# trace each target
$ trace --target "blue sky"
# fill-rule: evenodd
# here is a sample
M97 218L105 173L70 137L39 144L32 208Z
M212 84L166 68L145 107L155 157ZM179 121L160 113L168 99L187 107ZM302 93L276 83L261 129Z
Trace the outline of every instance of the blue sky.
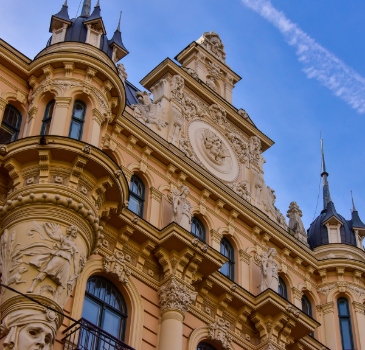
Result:
M101 0L102 15L109 37L114 31L118 22L119 10L123 10L122 24L123 40L130 54L122 60L126 67L129 80L136 85L146 74L167 57L172 58L191 42L199 38L203 32L213 30L221 36L226 48L228 65L243 78L234 89L234 106L245 109L259 128L276 142L265 154L265 178L268 185L276 191L277 200L276 205L285 214L291 201L296 201L302 210L304 223L307 229L314 216L317 202L320 177L320 158L319 139L321 131L324 139L327 167L332 198L339 213L349 219L351 204L350 190L352 190L360 216L365 220L365 207L364 160L365 110L361 107L365 100L365 46L364 42L365 24L365 2L361 0L323 0L319 1L297 0L137 0L126 1L114 0ZM51 15L59 11L64 0L4 1L0 15L1 30L0 37L32 59L45 45L50 35L48 31ZM68 0L70 17L76 16L79 0ZM320 193L317 215L323 207Z

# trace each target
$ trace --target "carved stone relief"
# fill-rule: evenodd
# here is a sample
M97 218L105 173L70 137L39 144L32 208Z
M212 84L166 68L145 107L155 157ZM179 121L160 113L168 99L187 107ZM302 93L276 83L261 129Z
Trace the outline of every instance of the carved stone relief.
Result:
M158 293L161 307L161 312L170 309L174 309L179 311L182 313L186 312L191 304L196 300L197 294L198 293L194 292L185 285L174 278L173 278L163 285L162 285Z
M236 180L239 174L239 169L238 162L233 150L224 136L223 136L209 124L199 120L195 120L189 126L189 137L192 147L198 158L208 170L221 179L230 182Z
M287 212L287 216L289 219L289 228L293 231L296 238L305 244L308 245L306 232L303 223L301 219L302 215L302 212L296 202L291 202L289 208Z
M239 182L227 185L239 196L248 201L250 201L250 196L249 183L242 181L244 182Z
M191 204L187 198L190 193L188 186L182 185L180 190L174 189L172 193L173 220L185 229L190 232L191 228Z
M262 252L261 263L261 280L260 291L262 292L269 288L275 291L278 291L279 282L278 271L278 266L274 260L274 259L277 254L276 248L269 248L268 252Z
M210 32L205 32L201 38L196 41L203 46L203 47L215 57L222 62L225 63L226 54L224 50L224 46L219 36L219 35L212 31Z
M134 117L144 124L150 127L152 124L156 125L158 130L166 127L168 123L164 119L164 112L162 108L160 103L152 103L150 98L150 94L144 91L145 92L137 92L136 95L140 103L131 105L131 107L134 111Z
M127 78L128 77L124 64L120 63L116 65L118 66L117 67L118 75L124 83Z
M103 270L108 273L114 274L118 277L119 281L123 283L123 284L127 284L129 279L130 274L131 276L131 271L126 265L126 261L125 257L123 253L119 251L115 251L114 255L111 256L107 256L103 261Z
M223 349L228 350L229 350L233 349L232 344L232 339L228 331L229 331L230 323L222 318L219 317L215 323L213 323L209 326L208 335L209 339L215 340L220 342L222 345Z
M217 123L218 125L222 125L226 123L227 123L226 115L226 111L221 107L215 104L214 104L209 107L209 112L213 121Z

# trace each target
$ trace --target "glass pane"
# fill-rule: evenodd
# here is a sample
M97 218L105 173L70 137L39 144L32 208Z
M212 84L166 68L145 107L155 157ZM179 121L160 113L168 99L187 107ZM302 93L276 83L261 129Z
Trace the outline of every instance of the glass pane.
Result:
M84 112L85 108L84 105L79 102L75 102L73 114L73 117L78 119L83 120L84 118Z
M90 322L98 326L100 326L99 324L99 320L101 308L102 307L95 302L86 297L85 296L84 303L82 317L89 321Z
M353 350L352 337L351 332L351 328L350 324L349 319L345 318L347 319L340 319L340 324L343 344L343 349L346 350Z
M0 144L6 144L11 142L14 135L14 134L8 131L1 127L0 130Z
M230 277L229 274L230 276L230 266L228 262L226 263L221 267L220 272L225 275L225 276Z
M49 121L44 123L43 122L42 135L49 135L49 133L51 122Z
M80 139L81 137L81 132L82 124L78 122L74 121L72 121L71 126L70 133L69 137L76 139Z
M348 316L348 313L347 300L341 299L343 300L339 300L338 303L339 315L342 316Z
M3 122L4 122L9 126L10 126L15 129L17 129L18 123L18 117L19 115L15 109L9 106L7 107L6 107L3 118Z
M118 315L107 309L104 311L102 329L103 329L110 334L118 338L120 337L121 323L121 316Z
M141 216L141 205L140 200L132 196L130 196L129 201L128 209L130 210L136 214L140 216Z

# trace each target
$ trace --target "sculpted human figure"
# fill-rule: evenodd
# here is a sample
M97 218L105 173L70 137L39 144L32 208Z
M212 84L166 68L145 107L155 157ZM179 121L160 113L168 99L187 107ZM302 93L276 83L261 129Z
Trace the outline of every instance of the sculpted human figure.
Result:
M77 274L79 270L77 257L78 251L76 244L74 241L77 237L78 233L77 227L72 225L67 228L66 235L63 234L59 225L54 223L45 223L43 226L45 231L49 237L57 242L49 253L45 255L38 255L28 263L34 266L41 272L33 279L32 284L27 293L32 293L37 285L47 277L54 281L57 285L56 296L62 293L62 292L66 287L70 277L71 264L73 263L74 267L74 273ZM28 255L35 255L31 253Z
M4 350L52 350L55 338L56 328L60 325L56 325L56 318L55 313L44 310L22 310L16 311L5 317L0 327L0 331L1 337L4 337L3 346L4 344Z
M190 232L191 226L191 205L187 198L190 192L189 188L184 185L180 187L180 191L176 191L172 196L173 214L173 220L181 226Z
M222 140L213 132L209 130L205 130L203 134L204 139L203 139L206 152L209 158L214 162L220 165L224 164L225 157L224 148L223 150Z
M278 267L273 258L278 254L275 248L269 248L268 252L262 252L261 276L261 280L260 291L262 292L269 288L273 289L274 291L278 291Z
M159 111L160 107L159 104L154 104L151 100L149 94L146 91L142 92L136 92L136 96L140 104L134 104L130 107L134 109L134 116L145 124L156 124L159 131L162 128L167 126L167 122L166 122L159 118Z

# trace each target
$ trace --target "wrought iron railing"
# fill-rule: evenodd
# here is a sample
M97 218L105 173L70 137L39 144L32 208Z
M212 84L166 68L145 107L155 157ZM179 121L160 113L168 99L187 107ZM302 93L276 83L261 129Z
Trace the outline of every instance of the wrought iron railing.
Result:
M64 345L63 349L66 350L134 350L133 348L127 345L117 338L108 333L102 329L98 327L83 318L76 322L66 329L63 333L65 335L62 340Z

